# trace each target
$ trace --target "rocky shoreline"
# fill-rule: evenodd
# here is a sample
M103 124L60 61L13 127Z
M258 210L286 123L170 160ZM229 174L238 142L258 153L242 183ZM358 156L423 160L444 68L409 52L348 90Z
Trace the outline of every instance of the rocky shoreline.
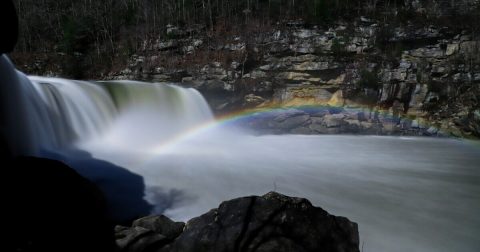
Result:
M250 129L257 134L301 134L305 135L324 134L342 134L375 135L410 136L420 136L441 137L460 136L453 132L444 132L434 126L428 124L428 122L416 119L404 118L376 111L372 112L367 110L349 109L334 107L313 108L307 107L301 108L282 108L261 112L254 113L244 118L237 120L234 124L246 129Z

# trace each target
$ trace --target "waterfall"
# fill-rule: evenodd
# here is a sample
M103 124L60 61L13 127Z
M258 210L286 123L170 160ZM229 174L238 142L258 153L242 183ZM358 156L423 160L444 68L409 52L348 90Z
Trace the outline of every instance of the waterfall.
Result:
M127 141L123 144L133 145L137 143L140 147L151 141L159 141L163 138L207 121L212 120L213 116L205 100L196 90L183 88L172 85L125 81L107 82L79 81L56 78L38 77L28 77L16 70L6 56L0 56L0 70L1 116L2 122L1 133L8 143L14 155L38 155L42 149L56 150L80 142L107 136L110 140Z

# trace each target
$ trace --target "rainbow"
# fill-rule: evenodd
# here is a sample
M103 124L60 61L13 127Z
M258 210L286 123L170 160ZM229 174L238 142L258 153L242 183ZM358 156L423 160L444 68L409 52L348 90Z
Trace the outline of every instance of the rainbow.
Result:
M219 115L215 119L195 126L160 143L152 149L152 154L159 154L188 139L205 133L215 128L235 123L241 120L253 120L257 117L264 115L270 115L274 113L281 113L282 111L294 109L306 111L310 111L330 109L339 109L354 113L355 112L367 112L370 110L365 106L347 107L324 105L313 105L287 106L279 104L271 104L251 109L246 109L234 111L227 114ZM375 110L374 112L381 114L382 117L386 118L395 119L394 115L387 110ZM419 122L422 127L427 128L434 125L429 123L422 118L418 118ZM406 115L396 119L412 119L412 116Z

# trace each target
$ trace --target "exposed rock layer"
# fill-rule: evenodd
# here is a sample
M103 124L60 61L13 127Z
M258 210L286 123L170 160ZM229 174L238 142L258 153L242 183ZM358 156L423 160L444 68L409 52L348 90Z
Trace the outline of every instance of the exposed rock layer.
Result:
M413 23L406 25L395 25L363 17L352 23L339 22L327 28L318 26L311 27L303 24L273 27L271 31L249 42L240 36L232 38L233 42L219 45L214 49L225 55L236 54L246 55L245 61L213 62L202 66L180 69L148 66L164 53L152 48L133 56L128 67L123 71L111 74L109 78L122 79L144 79L159 82L178 82L182 85L199 89L209 100L213 108L220 113L241 108L261 107L272 103L290 106L322 104L351 107L366 107L387 110L415 118L428 119L435 127L464 136L480 136L478 122L472 120L480 108L480 41L478 35L469 31L431 25L425 26ZM194 50L182 53L194 55L205 48L198 41L204 39L199 35L178 40ZM181 47L168 49L172 54ZM464 120L475 124L463 124Z

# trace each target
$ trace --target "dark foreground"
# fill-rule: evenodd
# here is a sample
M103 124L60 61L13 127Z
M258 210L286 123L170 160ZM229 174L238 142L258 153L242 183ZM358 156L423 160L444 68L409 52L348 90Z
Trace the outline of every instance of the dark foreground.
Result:
M322 209L314 206L306 199L293 198L272 192L260 197L254 196L235 199L224 202L217 208L210 211L185 223L173 221L164 216L148 216L134 221L131 227L117 226L109 219L107 206L102 194L95 185L82 177L72 169L58 161L27 157L12 160L2 158L6 173L4 178L9 181L14 181L13 187L4 191L6 195L4 203L6 210L4 217L4 227L8 232L6 242L7 251L140 251L359 251L359 238L357 225L346 218L333 216Z

